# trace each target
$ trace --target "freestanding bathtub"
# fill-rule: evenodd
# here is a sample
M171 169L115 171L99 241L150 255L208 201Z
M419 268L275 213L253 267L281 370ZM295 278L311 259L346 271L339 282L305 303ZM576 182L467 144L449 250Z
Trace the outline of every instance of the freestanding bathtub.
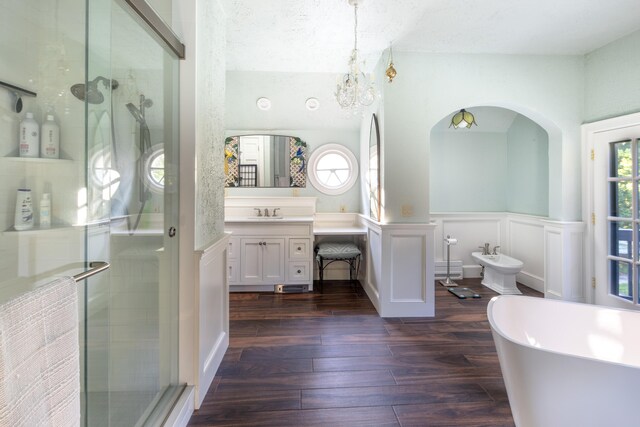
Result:
M640 313L592 305L521 296L498 296L490 300L487 311L514 420L518 427L603 427L640 426L640 416L637 412L640 402Z

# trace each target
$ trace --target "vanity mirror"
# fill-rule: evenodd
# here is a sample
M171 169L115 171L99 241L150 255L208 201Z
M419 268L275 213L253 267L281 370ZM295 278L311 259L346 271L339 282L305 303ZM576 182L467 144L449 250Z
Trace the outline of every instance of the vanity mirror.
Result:
M224 166L226 187L306 187L306 181L307 167L306 163L307 151L307 144L298 137L289 136L256 134L257 135L246 135L232 136L225 139L225 162Z
M381 212L380 183L380 139L378 123L376 114L372 114L370 129L369 156L369 184L370 206L370 214L371 218L377 221L380 221Z

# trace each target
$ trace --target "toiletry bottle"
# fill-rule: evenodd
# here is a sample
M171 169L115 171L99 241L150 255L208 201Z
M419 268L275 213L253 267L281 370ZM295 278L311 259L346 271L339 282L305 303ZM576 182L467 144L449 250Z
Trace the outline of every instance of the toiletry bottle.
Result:
M44 193L40 202L40 228L50 228L51 224L51 202L49 193Z
M20 125L19 148L19 153L20 157L39 157L40 138L39 135L39 126L37 122L34 118L33 113L27 111L25 118L21 121Z
M40 155L44 158L59 158L60 139L59 141L60 133L60 129L58 125L55 121L53 115L48 114L45 121L42 126L41 131L41 138Z
M31 189L18 189L17 194L16 208L15 211L14 228L19 231L31 229L33 226L33 212L31 196Z

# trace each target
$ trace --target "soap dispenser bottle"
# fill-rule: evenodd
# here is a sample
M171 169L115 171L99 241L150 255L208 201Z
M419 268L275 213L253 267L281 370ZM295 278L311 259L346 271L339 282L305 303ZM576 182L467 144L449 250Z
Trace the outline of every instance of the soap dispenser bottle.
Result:
M59 158L60 138L60 129L58 125L55 121L53 115L48 114L45 121L42 126L41 131L41 138L40 155L44 158Z
M39 157L40 138L39 135L39 126L37 122L34 118L33 113L27 112L24 119L20 122L19 153L20 157Z
M49 193L44 193L40 202L40 228L50 228L51 224L51 202Z

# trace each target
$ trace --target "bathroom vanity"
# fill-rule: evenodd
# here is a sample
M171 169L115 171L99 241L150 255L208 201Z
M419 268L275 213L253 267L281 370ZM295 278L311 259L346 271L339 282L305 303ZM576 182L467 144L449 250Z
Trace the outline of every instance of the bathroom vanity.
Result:
M225 230L231 233L228 250L228 278L230 291L273 291L276 285L301 285L303 290L312 290L313 278L313 216L288 216L272 218L256 217L229 217L225 223Z

